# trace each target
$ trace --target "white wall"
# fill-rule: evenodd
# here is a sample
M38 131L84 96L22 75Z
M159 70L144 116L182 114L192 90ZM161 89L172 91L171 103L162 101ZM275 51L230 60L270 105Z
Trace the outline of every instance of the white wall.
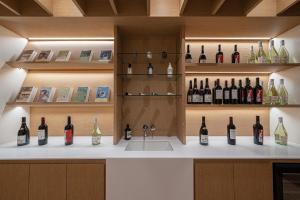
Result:
M28 112L27 112L22 108L6 107L6 103L14 98L18 92L21 87L24 80L26 76L26 71L18 69L12 69L4 63L8 61L14 60L18 57L24 48L27 42L27 40L0 26L0 42L1 46L0 51L0 143L2 143L16 139L17 130L19 129L20 119L21 116L28 116Z
M289 142L291 142L300 144L300 108L272 108L270 112L270 128L271 134L273 134L277 125L279 116L283 117L285 127L287 130L289 137ZM300 104L300 65L299 67L278 73L275 73L270 76L270 78L275 78L275 79L279 85L279 79L281 78L285 79L285 84L287 89L289 93L289 104ZM290 62L296 63L300 63L300 25L293 29L275 38L275 45L278 50L280 45L280 40L284 39L287 48L290 54Z

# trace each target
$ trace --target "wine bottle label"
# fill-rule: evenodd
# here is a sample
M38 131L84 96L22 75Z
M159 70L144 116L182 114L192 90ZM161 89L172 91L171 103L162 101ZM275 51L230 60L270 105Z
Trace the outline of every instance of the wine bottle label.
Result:
M263 98L263 91L262 90L258 90L256 94L256 102L261 103Z
M223 55L218 55L217 58L217 63L223 63Z
M72 130L65 130L65 142L68 143L72 142L73 136Z
M219 89L215 91L216 93L216 99L221 99L222 101L223 96L222 98L223 94L221 89L220 91Z
M200 59L199 63L206 63L206 60L204 59Z
M240 63L240 55L235 55L234 58L234 63L236 64Z
M287 105L288 103L288 97L286 96L280 96L279 99L280 104L283 105Z
M267 63L267 61L266 57L261 56L257 58L258 63Z
M101 140L101 136L100 135L98 136L92 136L92 144L95 145L96 145L100 144Z
M235 140L236 138L236 129L230 129L230 133L229 136L230 134L230 139Z
M171 68L169 68L167 72L168 75L172 75L173 73L173 69Z
M211 94L208 94L204 95L204 102L207 103L211 103L212 101L212 95Z
M200 103L200 95L196 94L195 94L191 97L193 98L193 102L196 103Z
M148 74L152 75L153 73L153 72L152 68L148 68Z
M192 59L189 58L184 60L186 61L184 62L188 63L192 63Z
M231 93L232 97L231 97L233 100L238 99L238 91L236 89L232 89L234 90L231 90Z
M192 103L193 102L192 99L192 95L188 95L188 103Z
M225 91L224 96L227 101L228 99L229 101L230 97L229 93L230 95L229 91Z
M263 129L261 129L259 130L258 141L259 143L263 143Z
M279 99L279 97L277 96L271 96L270 99L270 103L273 104L277 104Z
M132 74L132 68L128 68L127 71L128 74Z
M247 102L250 103L253 101L253 90L249 90L247 93Z
M39 130L37 131L38 139L39 140L44 140L46 138L45 131L46 130Z
M126 132L127 138L127 139L131 139L132 137L132 131L128 131Z
M274 64L279 63L279 57L278 56L274 56L272 57L271 58L271 63L276 63Z
M199 95L199 102L202 103L204 102L204 97L201 95Z
M280 63L286 64L289 63L289 57L285 56L284 57L280 57Z
M204 144L208 144L208 135L201 135L200 138L200 142Z
M18 136L17 139L17 144L20 145L27 143L26 142L26 135L20 135L22 136Z

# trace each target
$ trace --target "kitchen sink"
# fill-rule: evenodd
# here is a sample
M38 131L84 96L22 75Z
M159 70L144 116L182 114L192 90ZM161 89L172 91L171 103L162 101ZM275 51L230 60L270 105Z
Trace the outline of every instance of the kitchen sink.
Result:
M173 148L169 141L149 141L145 140L147 141L129 141L128 145L126 146L125 151L173 151Z

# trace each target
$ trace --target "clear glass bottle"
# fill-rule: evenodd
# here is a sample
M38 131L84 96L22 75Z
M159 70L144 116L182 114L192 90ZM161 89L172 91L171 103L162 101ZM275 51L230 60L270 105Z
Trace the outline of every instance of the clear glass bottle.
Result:
M280 117L278 119L278 124L275 130L274 134L275 138L275 142L278 144L283 145L287 145L288 137L287 131L286 130L283 124L283 119L284 118Z
M94 126L92 132L92 144L95 145L99 145L101 142L101 136L102 134L99 127L98 123L98 119L96 118L95 117Z
M267 94L268 96L268 101L270 105L274 105L278 104L279 100L278 92L277 91L274 84L274 79L270 79L270 81Z
M282 105L287 105L288 103L288 93L284 85L284 79L280 79L280 84L278 89L279 97L279 104Z
M283 40L281 40L281 46L279 52L279 57L280 63L285 64L289 63L289 54L286 48L285 47L285 41Z
M248 59L248 63L251 64L257 63L256 62L256 56L254 51L254 47L252 45L251 48L250 54Z
M263 48L263 45L261 40L259 43L259 49L257 55L257 63L267 63L267 57Z
M263 102L262 103L266 105L268 105L270 103L269 100L268 95L266 91L264 85L264 83L261 79L260 82L261 87L262 85L263 91Z
M271 40L270 44L269 55L269 59L271 63L279 63L279 57L277 52L274 46L274 40Z

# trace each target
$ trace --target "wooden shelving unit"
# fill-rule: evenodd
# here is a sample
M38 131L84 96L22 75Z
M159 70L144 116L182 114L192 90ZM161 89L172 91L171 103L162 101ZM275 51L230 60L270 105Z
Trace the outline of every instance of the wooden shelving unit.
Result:
M231 73L240 74L269 74L282 71L296 67L300 67L300 63L286 64L221 64L211 63L201 64L197 63L193 64L186 63L186 72L185 70L186 75L205 74L233 74Z
M42 103L34 102L26 103L14 102L10 102L6 104L9 106L21 106L38 107L42 108L51 107L113 107L113 103L107 103L89 102L82 103L72 102L56 102Z
M70 61L68 62L41 62L43 63L35 62L8 62L7 64L12 67L15 68L22 68L31 71L37 70L40 71L65 71L72 70L70 71L79 70L97 70L110 71L112 72L114 68L114 64L112 63L103 63L95 61L90 62Z

